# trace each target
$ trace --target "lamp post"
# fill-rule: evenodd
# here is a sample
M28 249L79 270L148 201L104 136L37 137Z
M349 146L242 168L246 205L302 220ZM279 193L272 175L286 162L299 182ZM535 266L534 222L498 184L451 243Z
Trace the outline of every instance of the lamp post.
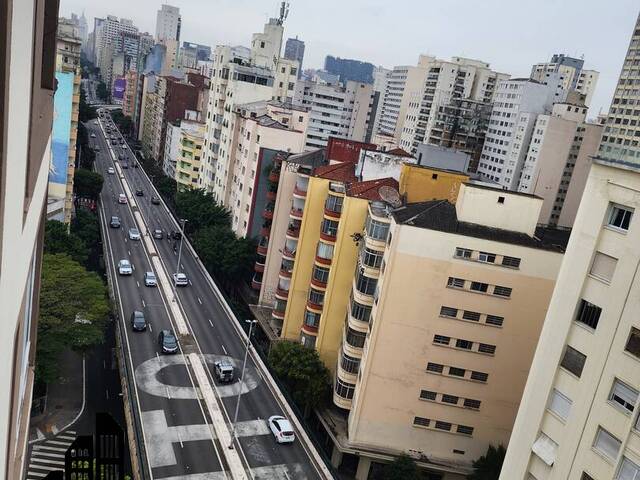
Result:
M180 219L181 230L181 234L180 243L177 261L176 270L176 279L178 274L180 270L181 253L184 237L184 226L188 220L184 219ZM174 285L175 283L175 278L174 280Z
M251 337L253 325L258 321L254 319L252 320L246 320L244 321L250 324L247 340L241 375L241 379L239 383L239 387L234 417L231 435L230 443L228 447L229 449L233 449L234 447L233 443L235 438L236 426L238 416L239 412L240 400L242 392L242 388L244 384L244 378L249 348L251 341Z

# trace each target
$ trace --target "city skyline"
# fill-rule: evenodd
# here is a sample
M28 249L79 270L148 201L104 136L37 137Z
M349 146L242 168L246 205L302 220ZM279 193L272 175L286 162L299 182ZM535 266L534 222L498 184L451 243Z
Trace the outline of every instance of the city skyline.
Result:
M633 0L618 0L614 9L602 2L569 0L561 3L549 0L506 8L497 0L484 1L482 7L463 0L456 0L445 5L402 1L413 14L400 17L405 26L388 31L396 37L390 41L389 35L380 35L380 29L393 24L394 10L399 8L378 0L362 4L337 4L333 9L331 1L321 4L293 2L285 26L285 38L297 36L306 43L305 68L322 68L326 54L357 59L390 68L396 65L416 65L420 53L430 54L446 60L456 55L490 62L492 69L517 77L529 75L532 64L549 60L552 54L561 53L585 59L585 67L601 72L589 113L590 118L608 110L624 55L611 55L610 52L625 52L628 44L627 32L633 28L637 6ZM256 0L224 1L215 6L200 0L174 0L171 4L179 8L183 19L181 36L184 40L214 46L219 44L248 45L252 32L278 13L279 1L260 2ZM134 13L125 0L114 0L105 5L81 0L62 0L59 13L64 16L85 11L90 27L94 16L100 17L109 14L132 19L142 31L155 32L155 11L163 4L155 0L140 0ZM452 11L460 28L455 37L446 30L454 24ZM352 21L358 14L363 18L356 28ZM333 30L317 27L333 22ZM523 28L524 22L529 22L534 28ZM343 11L343 15L335 17L335 11ZM605 42L599 32L607 32ZM154 15L143 15L150 10ZM542 22L548 22L542 31Z

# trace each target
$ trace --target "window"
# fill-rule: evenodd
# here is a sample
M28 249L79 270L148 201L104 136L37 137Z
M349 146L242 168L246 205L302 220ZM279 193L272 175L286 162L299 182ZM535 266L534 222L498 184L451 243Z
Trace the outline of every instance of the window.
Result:
M495 285L493 294L496 295L504 297L510 297L512 292L512 288L500 286Z
M481 314L476 312L468 311L464 311L462 318L466 320L476 321L476 322L480 320L480 318Z
M599 427L595 438L594 444L594 448L606 456L612 459L615 459L621 446L621 442L614 436L601 427Z
M458 425L456 431L458 433L466 435L470 435L469 436L473 434L474 428L469 426L462 425Z
M310 287L308 301L316 305L323 305L324 299L324 292L316 290Z
M325 208L331 212L340 213L342 209L342 206L344 198L343 197L329 194L325 202Z
M451 287L460 288L464 288L465 281L462 279L453 277L449 277L448 280L447 286Z
M436 421L435 424L435 428L438 429L447 431L451 431L452 425L451 423L442 421Z
M476 371L472 371L470 379L482 382L487 382L488 380L488 374L483 372Z
M338 222L336 221L331 220L327 219L323 219L323 221L321 227L321 233L322 233L329 236L334 237L336 236L338 227Z
M351 313L352 317L360 321L369 322L370 318L370 314L373 307L365 305L359 303L353 299L351 299Z
M635 356L640 358L640 330L636 329L637 328L632 327L627 343L624 349Z
M422 390L421 389L420 395L420 399L434 401L436 400L437 393L432 391Z
M350 345L357 348L363 348L365 341L366 337L366 333L360 332L353 329L347 326L346 342Z
M480 400L469 399L465 399L462 405L466 408L478 410L480 408L481 402Z
M334 246L332 245L321 242L318 243L317 252L317 256L320 258L327 260L331 260L333 255Z
M633 214L633 209L625 207L618 205L612 205L610 211L608 222L608 225L615 228L626 231L629 229L629 225Z
M483 292L487 292L488 288L488 284L479 282L471 282L471 284L470 288L472 291Z
M488 263L495 263L496 255L492 253L483 252L479 252L478 261Z
M457 339L456 342L455 346L462 349L471 350L473 345L473 342L466 340L461 339Z
M368 216L366 223L366 230L367 236L375 240L386 241L388 234L390 225L388 223L375 220Z
M611 392L609 396L609 400L616 403L629 412L633 412L638 396L638 391L617 379L614 380Z
M380 268L382 261L383 257L383 253L366 247L363 248L361 258L363 263L367 266L373 268Z
M327 268L319 267L318 265L314 265L312 276L312 278L318 282L322 283L326 283L328 279L329 273L329 269Z
M615 258L600 252L596 252L590 270L590 274L597 278L606 282L606 283L610 283L617 264L617 259Z
M577 350L571 347L572 346L567 346L565 353L561 362L561 366L570 372L580 378L586 360L586 356Z
M465 369L460 368L456 367L449 367L449 375L459 377L464 377L465 375Z
M550 438L545 434L541 432L538 438L534 443L532 447L532 451L546 464L550 466L554 464L557 454L558 444Z
M422 417L416 417L418 416L414 417L414 423L413 421L414 426L423 426L428 427L430 424L430 419L429 419Z
M449 345L451 339L447 336L437 335L435 335L433 341L434 343L439 344L445 345Z
M473 251L468 249L457 247L455 253L455 257L460 258L467 258L467 259L471 258L472 252Z
M492 325L498 326L502 326L503 324L504 318L500 316L492 315L487 315L485 323Z
M440 311L440 315L442 316L451 317L457 317L457 312L459 311L455 308L450 307L442 306Z
M429 362L426 369L428 371L436 373L442 373L443 371L444 366L440 364Z
M479 352L493 355L493 353L494 355L496 350L496 346L488 344L480 343L478 349Z
M505 200L505 197L501 196L499 196L497 202L497 203L502 204L504 204Z
M518 268L520 264L521 260L521 259L516 257L504 256L502 260L502 265L505 266L516 268Z
M640 466L639 466L627 458L623 457L619 470L616 477L616 480L640 480Z
M348 355L343 352L341 360L341 368L346 371L354 374L358 373L360 363L360 359L352 357Z
M318 313L312 312L305 310L305 314L304 321L305 325L306 325L313 328L318 328L320 321L320 317L322 316Z
M375 278L369 277L359 272L356 281L356 289L361 293L365 295L369 295L370 296L374 294L377 284L377 279Z
M547 408L552 412L564 420L567 419L571 409L572 401L566 396L557 390L553 388L548 404Z
M447 394L443 394L442 397L442 402L445 403L457 405L460 397L456 396Z
M349 383L343 382L340 378L336 378L335 391L337 395L343 398L348 399L352 399L354 395L355 385Z

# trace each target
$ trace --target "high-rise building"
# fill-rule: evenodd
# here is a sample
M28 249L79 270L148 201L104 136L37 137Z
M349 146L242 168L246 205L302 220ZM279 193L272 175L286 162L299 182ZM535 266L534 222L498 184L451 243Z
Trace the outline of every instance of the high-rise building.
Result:
M82 43L83 50L88 39L88 23L83 11L80 17L79 17L74 13L71 14L71 21L77 28L78 33L78 37Z
M96 44L95 50L96 60L96 65L100 70L100 75L107 88L111 89L113 82L113 64L114 56L119 53L131 52L131 45L136 43L133 39L138 34L138 30L131 20L122 18L119 21L117 17L109 15L104 20L96 19L96 36L95 40ZM124 56L121 63L124 64Z
M373 74L373 87L372 87L374 94L377 93L377 106L376 104L374 119L372 125L372 136L378 132L380 119L382 114L382 107L387 86L391 71L391 70L390 70L380 66L374 67Z
M157 11L155 37L158 42L162 43L167 40L180 41L181 19L179 8L166 4L162 4L161 9Z
M563 54L554 54L549 62L539 63L532 66L530 77L536 81L544 82L548 75L552 73L560 73L563 78L563 88L568 91L573 90L585 95L585 103L588 107L596 87L599 74L597 71L584 69L584 60L566 56Z
M640 58L640 16L638 16L608 116L598 155L594 157L567 251L558 278L516 420L500 478L504 480L528 480L603 479L630 480L640 477L640 453L638 411L640 384L640 325L638 321L638 278L640 226L636 212L640 210L640 163L634 133L639 131L640 114L636 109L640 100L636 85L637 63Z
M44 223L51 152L51 139L54 110L53 100L56 87L56 38L58 15L58 2L41 0L26 2L22 0L11 0L0 3L0 24L3 40L0 44L0 75L3 80L0 87L0 216L0 261L2 266L0 276L0 303L2 307L2 323L5 333L0 339L0 408L3 413L0 417L0 477L8 479L22 479L24 475L34 376Z
M374 65L370 63L352 59L345 59L328 55L325 57L324 69L328 72L339 76L341 82L353 81L363 83L373 83L373 75Z
M180 50L180 59L179 63L182 67L187 68L197 69L199 61L209 61L211 54L211 47L190 42L184 42Z
M300 78L302 71L305 48L305 43L296 36L295 38L288 38L285 45L284 56L285 59L294 60L298 62L298 78Z

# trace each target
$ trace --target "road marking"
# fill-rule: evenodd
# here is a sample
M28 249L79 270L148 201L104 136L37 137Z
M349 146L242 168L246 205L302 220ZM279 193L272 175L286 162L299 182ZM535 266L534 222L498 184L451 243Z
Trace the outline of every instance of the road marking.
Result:
M152 326L150 322L148 325L149 327L150 333L153 333Z
M147 307L146 306L146 304L143 298L142 301L143 308Z
M165 386L165 388L168 400L169 399L171 399L171 397L168 387Z
M135 272L136 267L135 269L135 265L132 264L132 268Z
M159 361L160 359L158 352L156 352L156 356Z
M131 252L132 251L128 250L128 255L131 256Z
M181 264L181 265L182 270L186 269L185 268L183 264Z
M190 278L188 281L191 286L194 284L192 282Z
M211 327L215 327L214 326L212 322L211 319L208 319L209 323L210 323Z
M202 305L202 301L198 296L197 299L200 305Z
M140 284L139 281L136 280L137 286L139 288L140 288Z
M222 343L221 346L225 354L226 355L227 355L227 351L224 345Z

